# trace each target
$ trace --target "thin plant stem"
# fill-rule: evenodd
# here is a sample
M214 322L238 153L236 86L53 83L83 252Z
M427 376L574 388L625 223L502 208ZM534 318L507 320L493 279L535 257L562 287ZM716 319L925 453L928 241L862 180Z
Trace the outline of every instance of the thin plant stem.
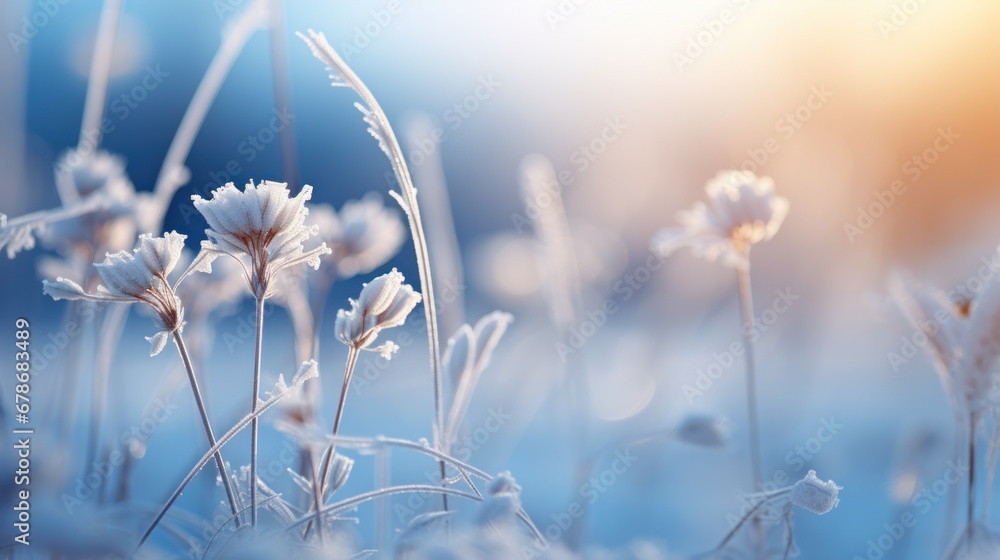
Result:
M402 149L394 133L388 118L369 89L328 43L322 35L310 31L310 36L299 35L311 49L314 55L329 66L343 82L357 93L364 104L363 111L366 121L378 138L380 146L387 155L400 187L400 193L390 192L401 206L408 218L419 274L428 335L429 357L433 380L435 413L434 434L435 447L441 450L444 434L444 406L442 370L436 308L432 274L425 233L422 223L416 192ZM447 501L443 500L443 505L447 511Z
M762 474L758 408L756 388L756 377L753 340L751 336L751 328L755 321L754 316L749 257L747 253L746 264L737 267L738 287L741 311L741 330L744 344L744 348L748 418L748 428L750 444L752 481L754 492L761 490ZM754 515L753 523L758 540L758 546L763 544L763 528L759 515Z
M89 153L95 152L102 140L102 129L101 122L103 118L108 84L112 62L119 18L123 0L104 0L89 75L83 115L77 149L78 152Z
M387 550L388 546L387 537L389 533L388 516L388 510L386 501L379 501L375 508L376 524L376 537L375 542L380 551ZM385 488L389 487L391 479L391 448L381 448L376 453L376 479L375 481L377 488Z
M968 546L971 547L972 533L974 529L975 496L976 456L976 440L978 415L974 412L970 412L969 429L969 442L968 451L969 471L968 488L967 529L969 532L969 541Z
M332 430L332 437L338 436L350 384L360 350L352 346L349 350L345 365L345 373ZM331 442L324 454L322 467L320 471L318 483L320 490L320 496L325 494L329 475L336 449L336 442ZM320 532L322 532L322 520L320 517L318 523ZM312 525L311 522L306 529L307 534ZM315 511L320 511L318 504Z
M265 298L261 297L256 300L256 326L252 401L250 414L254 415L251 424L250 474L251 518L251 526L256 527L258 519L257 495L258 439L259 421L256 415L258 409L263 331Z
M252 413L244 417L222 436L218 438L217 443L205 453L188 473L160 510L137 544L130 556L133 557L148 539L170 509L197 474L214 456L217 451L262 414L274 406L290 393L290 389L277 394L273 395Z
M444 281L446 295L453 295L452 299L443 301L440 312L442 332L455 333L465 321L464 298L464 275L460 249L442 161L442 149L439 145L422 163L413 165L413 178L428 218L428 243L436 258L431 264L433 273L440 282ZM416 151L418 144L433 136L434 124L428 116L422 114L404 130L404 140L411 154ZM455 293L447 294L449 283L453 283L450 287Z
M311 448L307 452L310 475L313 481L312 492L313 504L315 511L321 511L323 500L322 496L323 490L319 483L320 478L317 473L316 466ZM325 539L324 531L322 529L322 521L320 518L320 530L317 531L320 544L324 547Z
M383 497L408 493L430 493L447 494L462 497L474 501L483 501L483 499L475 494L444 487L414 484L397 486L379 489L367 492L330 505L317 512L313 512L285 527L285 530L290 530L312 521L320 515L329 514L334 514L340 511L351 509L369 501Z
M1000 420L994 410L993 414L993 432L987 452L986 467L986 477L983 500L981 507L980 517L982 522L988 525L990 518L990 513L992 505L992 493L994 485L998 455L998 450L1000 450L1000 425L997 424Z
M187 373L194 397L210 446L214 448L217 443L210 421L201 390L188 352L182 336L179 330L173 332L173 338ZM227 496L232 513L235 517L237 526L241 525L238 514L239 510L236 503L235 495L221 450L215 452L214 456Z

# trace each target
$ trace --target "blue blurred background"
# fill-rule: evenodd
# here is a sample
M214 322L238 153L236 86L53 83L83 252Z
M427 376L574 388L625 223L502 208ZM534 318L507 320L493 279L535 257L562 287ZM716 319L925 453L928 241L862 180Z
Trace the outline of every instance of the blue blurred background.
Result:
M967 281L998 244L1000 96L1000 8L991 2L844 2L820 5L785 1L614 1L406 2L392 15L383 0L344 3L286 1L285 24L291 107L277 106L268 31L257 31L231 69L186 160L191 179L176 194L165 225L200 241L206 224L183 209L193 193L205 196L222 181L283 180L277 135L268 133L275 112L292 114L299 183L314 185L314 200L339 206L372 190L385 195L393 183L385 157L367 135L349 90L330 87L325 71L292 32L321 30L372 90L399 131L421 113L446 132L439 146L467 281L464 297L469 322L498 307L517 317L476 394L468 426L480 426L498 406L513 417L468 459L490 473L510 469L524 487L524 507L545 529L576 494L559 359L532 230L518 225L526 210L517 171L524 156L540 152L574 179L563 193L584 283L585 310L611 299L622 307L586 342L584 369L594 389L590 412L594 441L612 441L671 427L693 410L728 416L732 442L721 450L657 443L594 504L584 542L617 550L647 539L684 554L708 550L723 536L747 486L742 364L727 365L724 352L740 336L734 278L727 269L678 254L625 297L619 283L644 265L650 236L702 197L701 187L718 169L748 167L772 177L793 208L782 232L753 255L758 310L767 309L782 290L800 297L759 340L766 472L796 480L811 468L845 486L840 507L822 518L800 512L795 531L805 559L862 557L902 512L918 509L905 490L908 475L927 485L944 476L952 447L952 416L929 361L920 354L895 371L886 357L913 334L884 302L884 277L894 266L904 266L944 288ZM11 217L59 205L52 164L77 141L100 7L96 0L54 1L59 10L23 44L13 38L46 2L5 1L0 19L9 46L0 44L0 210ZM138 191L151 191L173 133L230 20L247 1L127 2L120 22L105 117L113 124L101 145L127 160L127 172ZM352 391L344 423L345 434L431 437L432 396L425 349L415 316L408 325L414 341L374 379ZM202 451L189 393L182 387L174 398L182 412L159 425L133 475L132 493L140 503L159 504ZM117 433L138 421L164 373L178 366L173 356L146 357L150 318L132 312L113 368L108 433ZM41 344L57 335L66 305L42 297L37 249L0 263L0 339L13 339L13 318L28 317ZM253 342L223 342L253 319L248 303L218 324L207 391L220 427L243 415ZM947 497L932 507L886 558L940 558ZM289 321L280 308L268 320L264 387L296 368ZM321 356L325 420L330 420L346 351L328 335ZM955 145L914 177L912 160L931 146L942 128L958 135ZM42 397L59 386L64 356L37 372L38 411L54 405ZM435 466L415 457L394 458L394 481L421 481ZM327 312L346 306L366 277L336 283ZM362 456L345 494L372 488L372 459ZM867 223L878 196L898 179L909 188ZM39 460L81 454L82 437L54 443ZM409 241L390 263L416 283L417 271ZM713 363L725 371L701 397L686 392ZM585 149L614 122L622 132L591 158ZM268 427L263 448L277 461L286 436ZM359 511L359 539L371 543L371 507ZM163 77L155 87L133 93L150 71ZM212 499L186 494L184 506L196 511ZM493 83L464 116L456 108ZM829 425L843 425L827 442L816 438ZM50 488L51 508L59 510L62 488ZM231 446L236 463L246 444L240 437ZM85 386L76 399L80 412L90 399ZM239 169L231 178L220 175L233 161ZM291 490L287 477L277 476L274 486ZM4 378L0 393L9 398L11 380ZM200 493L213 488L205 472Z

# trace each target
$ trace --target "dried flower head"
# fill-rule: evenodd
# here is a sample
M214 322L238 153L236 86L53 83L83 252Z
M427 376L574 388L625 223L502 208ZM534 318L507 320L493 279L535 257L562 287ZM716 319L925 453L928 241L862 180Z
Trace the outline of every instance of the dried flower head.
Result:
M815 471L810 470L804 478L795 483L791 491L790 500L792 504L820 515L827 513L839 504L838 494L843 488L838 486L831 480L824 482L817 477Z
M949 293L917 282L904 273L896 272L889 281L889 294L903 314L929 341L925 346L933 361L942 383L958 410L968 413L980 414L984 412L994 385L997 361L1000 357L1000 280L990 277L976 293L953 291ZM890 361L903 358L890 356Z
M332 273L341 279L369 273L385 263L397 253L405 240L406 230L397 213L385 207L380 196L370 192L360 200L346 202L338 213L328 204L310 205L310 220L318 226L320 238L332 248L332 254L323 258L323 266L329 264Z
M321 256L331 252L325 243L306 252L303 245L306 240L318 233L318 228L303 225L309 212L304 203L311 198L312 187L306 185L297 196L291 198L285 183L262 181L256 186L250 181L242 192L230 183L212 192L212 199L206 200L198 195L192 195L195 207L204 216L210 227L206 232L209 239L202 242L203 261L199 265L202 270L210 270L211 262L219 256L227 255L237 260L243 266L247 284L255 298L264 299L273 295L273 279L280 270L303 263L318 269Z
M162 350L171 334L183 328L183 307L175 294L176 285L171 286L167 279L181 257L186 236L172 232L158 238L146 233L140 236L138 245L133 252L123 251L107 254L104 261L94 265L103 282L93 294L86 293L80 285L68 279L60 277L54 282L43 280L43 292L56 300L65 299L82 299L105 302L145 303L152 309L158 320L161 330L152 337L146 337L152 346L151 355L156 355Z
M385 359L390 359L392 354L398 350L398 346L390 340L377 347L369 348L382 330L402 325L411 311L421 300L421 295L414 291L412 287L403 283L405 277L394 268L390 273L380 276L365 284L357 300L349 300L351 309L347 311L342 309L338 311L335 328L338 337L347 345L357 350L378 351Z
M739 267L748 265L748 254L752 245L771 239L778 231L789 210L789 200L775 195L773 181L767 177L759 178L749 171L722 171L707 183L705 190L710 204L698 202L693 209L679 213L678 217L681 227L662 230L652 241L653 248L665 256L684 246L690 247L695 254L710 260L721 259L726 266Z

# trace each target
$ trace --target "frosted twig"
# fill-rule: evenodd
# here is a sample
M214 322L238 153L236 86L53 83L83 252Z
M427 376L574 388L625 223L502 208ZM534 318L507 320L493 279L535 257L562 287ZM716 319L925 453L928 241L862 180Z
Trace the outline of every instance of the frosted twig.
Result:
M440 446L443 437L444 423L443 386L439 338L432 275L424 229L422 223L415 189L403 153L386 115L369 89L335 51L322 34L309 30L308 37L300 33L296 33L310 48L314 56L326 64L332 71L333 86L347 86L359 95L364 104L355 104L362 113L370 134L374 137L389 160L400 186L400 193L390 191L408 217L420 278L428 334L429 356L433 379L435 412L434 439L436 446ZM447 499L443 502L447 510Z

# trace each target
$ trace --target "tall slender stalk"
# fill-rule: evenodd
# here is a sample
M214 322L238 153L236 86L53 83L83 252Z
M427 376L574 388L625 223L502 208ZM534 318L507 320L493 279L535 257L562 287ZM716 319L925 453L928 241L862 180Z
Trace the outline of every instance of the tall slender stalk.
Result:
M316 376L317 372L315 361L302 366L293 380L292 387L279 393L273 395L254 412L244 417L218 439L217 443L208 450L190 470L159 511L137 544L130 557L134 557L137 552L148 539L167 513L196 475L212 458L221 447L233 439L237 434L248 426L252 421L277 404L290 393L291 389ZM306 365L310 369L305 369Z
M252 400L251 411L253 418L251 422L250 479L251 511L251 526L256 527L258 519L258 498L257 479L258 457L258 440L259 420L257 416L260 386L260 378L265 299L261 297L256 300L256 327Z
M103 118L108 84L119 18L123 0L104 0L89 75L83 115L77 149L79 151L86 147L85 153L93 153L99 147L102 137L102 129L101 122ZM93 144L87 146L88 142Z
M360 349L349 347L348 354L345 365L345 373L332 430L333 437L338 436L350 383L356 364ZM328 447L323 456L323 464L319 476L318 483L320 502L326 491L329 475L336 449L336 443L332 442ZM322 533L322 519L320 516L317 523L320 533ZM316 504L316 512L321 511L321 504ZM306 529L306 535L313 524L309 523Z
M753 488L754 492L760 491L762 476L758 407L756 389L756 374L753 341L751 335L751 329L754 322L753 300L750 275L750 269L749 264L737 268L739 295L741 307L742 326L741 331L743 336L747 389L747 402Z
M751 336L752 327L755 321L754 316L749 257L747 253L746 265L737 266L738 287L741 310L741 330L744 344L744 348L748 418L748 428L750 444L753 492L762 491L762 474L758 407L756 389L756 376L753 340ZM753 518L753 525L758 547L763 548L764 536L764 529L759 514L755 514ZM743 249L748 253L750 248Z
M332 69L336 78L356 92L363 102L362 111L369 126L389 160L400 187L400 193L390 192L401 206L408 218L420 278L428 335L429 357L433 380L435 413L434 434L435 447L441 449L444 432L443 383L435 297L425 232L422 224L416 192L403 152L386 115L369 89L328 43L323 35L310 31L310 37L298 34L311 49L314 55ZM443 500L443 505L447 510L447 501ZM443 471L444 463L440 462Z
M210 446L216 447L217 441L213 431L200 387L187 349L180 331L173 332L173 338L187 373L194 397ZM239 510L236 503L235 493L220 449L214 453L215 459L227 496L232 513L235 517L237 526L241 524L238 514Z
M969 441L968 454L969 468L968 491L968 498L966 522L969 535L969 546L971 547L975 521L974 517L975 509L975 486L976 464L976 440L978 416L976 412L970 412L969 429Z

